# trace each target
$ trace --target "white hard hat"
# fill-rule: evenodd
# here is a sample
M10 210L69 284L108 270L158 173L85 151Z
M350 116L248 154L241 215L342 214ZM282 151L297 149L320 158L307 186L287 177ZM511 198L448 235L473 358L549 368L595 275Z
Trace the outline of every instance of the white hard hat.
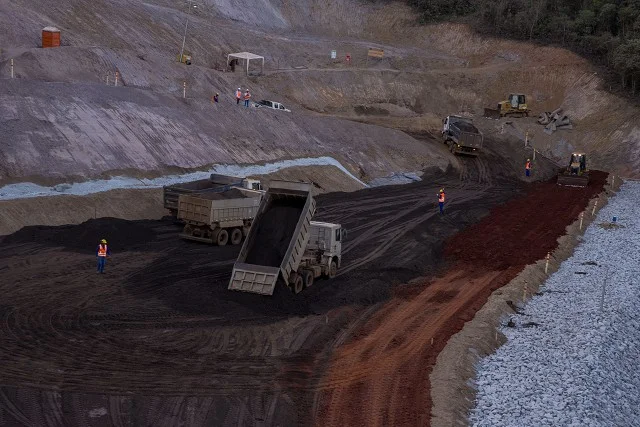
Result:
M241 90L240 86L239 88L238 86L238 90Z

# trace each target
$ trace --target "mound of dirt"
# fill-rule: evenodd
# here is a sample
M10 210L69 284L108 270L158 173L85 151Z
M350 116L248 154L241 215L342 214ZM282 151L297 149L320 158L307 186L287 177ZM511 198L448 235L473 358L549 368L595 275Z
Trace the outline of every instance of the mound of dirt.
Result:
M37 243L85 252L90 252L94 250L98 242L103 238L107 240L111 249L115 251L131 250L138 246L155 240L157 234L151 228L143 226L141 222L135 222L114 218L101 218L97 219L91 219L79 225L68 225L55 227L49 226L29 226L21 229L15 233L4 238L3 244L30 243Z

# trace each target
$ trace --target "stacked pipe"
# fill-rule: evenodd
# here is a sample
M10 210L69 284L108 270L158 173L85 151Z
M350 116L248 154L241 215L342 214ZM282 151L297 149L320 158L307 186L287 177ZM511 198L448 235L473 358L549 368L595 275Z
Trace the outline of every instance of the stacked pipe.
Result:
M563 114L561 107L551 112L543 112L537 120L539 124L545 125L544 133L550 134L557 130L568 130L573 128L568 116Z

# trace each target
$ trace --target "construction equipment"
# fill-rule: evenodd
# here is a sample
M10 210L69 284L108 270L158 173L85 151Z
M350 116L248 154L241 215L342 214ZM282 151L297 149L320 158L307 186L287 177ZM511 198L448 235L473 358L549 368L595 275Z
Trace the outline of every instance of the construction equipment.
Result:
M164 207L170 211L171 216L176 217L178 212L178 199L181 194L199 194L211 192L223 192L235 187L239 187L258 191L263 189L259 180L248 179L224 175L211 174L209 178L205 179L171 185L163 187L163 193Z
M184 52L181 56L180 54L177 56L178 62L183 63L187 65L191 65L191 60L192 58L190 53Z
M278 283L282 283L296 294L313 284L315 279L321 276L334 278L341 263L341 245L347 233L339 224L335 224L310 221L315 212L315 202L312 195L313 184L284 181L272 181L270 187L262 199L260 207L234 266L228 289L267 295L272 295Z
M485 108L484 112L484 116L489 118L514 117L518 117L529 116L530 111L526 103L526 97L522 94L509 94L508 100L499 102L496 109Z
M483 136L477 128L472 124L472 119L454 115L450 115L443 119L443 130L442 132L444 143L448 145L450 150L454 154L464 154L474 156L478 156L483 145Z
M248 233L259 207L261 198L264 192L235 187L225 191L204 193L195 195L183 194L179 196L177 218L185 223L181 238L223 246L227 244L238 245Z
M557 181L558 185L581 187L587 187L589 180L589 172L586 165L586 154L582 153L572 153L569 164L565 169L558 174Z

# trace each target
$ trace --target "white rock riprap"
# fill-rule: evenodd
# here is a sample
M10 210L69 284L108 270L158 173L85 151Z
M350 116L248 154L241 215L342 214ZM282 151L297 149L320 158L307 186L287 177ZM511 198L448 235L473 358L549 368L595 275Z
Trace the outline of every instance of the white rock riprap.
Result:
M494 354L480 361L476 378L477 392L476 405L470 415L470 426L505 426L578 426L640 426L640 182L626 182L589 227L573 256L564 262L526 306L522 315L513 315L515 326L502 328L509 341ZM613 216L617 217L617 226L610 226Z

